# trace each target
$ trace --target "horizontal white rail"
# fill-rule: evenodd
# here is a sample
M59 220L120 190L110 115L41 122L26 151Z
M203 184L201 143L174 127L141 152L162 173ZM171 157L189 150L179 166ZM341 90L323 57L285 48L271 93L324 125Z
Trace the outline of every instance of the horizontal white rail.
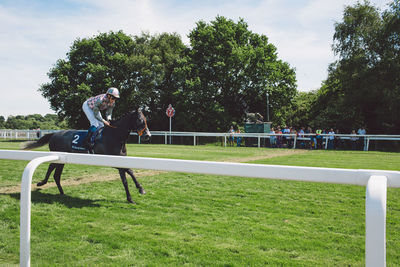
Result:
M204 161L150 158L113 156L103 155L76 154L72 153L56 152L27 151L7 150L0 150L0 159L29 160L45 156L56 155L60 157L59 163L65 163L115 167L124 168L135 168L157 170L197 173L236 176L260 178L318 182L359 185L366 186L370 176L374 175L387 177L389 187L400 187L400 172L395 171L352 169L326 168L287 166L255 164Z
M21 186L21 226L20 253L26 253L20 256L22 266L30 266L30 202L31 194L30 189L32 176L35 169L40 163L50 161L57 163L66 163L127 168L134 168L196 173L249 177L271 179L277 179L359 185L366 186L366 247L366 266L386 266L386 260L386 187L400 187L400 172L396 171L370 170L360 170L325 168L284 166L206 161L182 160L113 156L101 155L79 154L55 152L18 151L10 150L0 150L0 159L25 160L32 160L27 166L23 174Z

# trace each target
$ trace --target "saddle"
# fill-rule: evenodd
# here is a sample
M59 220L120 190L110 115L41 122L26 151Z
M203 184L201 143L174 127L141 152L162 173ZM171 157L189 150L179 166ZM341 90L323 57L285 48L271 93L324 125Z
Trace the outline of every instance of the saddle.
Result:
M71 143L71 148L77 152L88 152L89 148L93 148L96 142L102 139L102 135L104 127L103 127L96 129L96 130L92 135L90 139L91 140L87 140L88 131L79 130L74 132L73 137Z

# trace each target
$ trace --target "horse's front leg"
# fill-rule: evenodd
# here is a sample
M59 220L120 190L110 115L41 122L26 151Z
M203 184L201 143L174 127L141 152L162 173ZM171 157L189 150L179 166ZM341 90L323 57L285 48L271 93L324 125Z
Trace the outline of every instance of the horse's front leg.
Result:
M132 178L135 184L137 189L138 189L140 194L146 194L145 190L143 188L137 180L134 174L132 169L125 169L125 170Z
M129 202L135 204L132 200L129 190L128 185L126 178L125 169L118 169L119 171L120 176L124 187L126 192L127 200Z

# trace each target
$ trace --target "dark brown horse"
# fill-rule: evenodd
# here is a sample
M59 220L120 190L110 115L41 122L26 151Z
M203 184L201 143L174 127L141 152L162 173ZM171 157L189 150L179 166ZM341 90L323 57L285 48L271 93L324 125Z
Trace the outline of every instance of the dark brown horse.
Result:
M136 110L127 114L120 119L111 123L112 127L101 128L96 132L95 143L93 150L95 154L116 155L127 156L126 143L131 131L136 131L143 140L149 139L151 135L147 125L146 118L140 110ZM48 143L50 151L68 152L75 153L88 153L87 149L85 149L83 145L87 132L85 131L68 130L47 134L35 142L30 143L24 148L28 150L39 147ZM45 178L36 185L41 186L47 183L50 175L55 170L54 175L54 179L61 194L65 194L60 183L61 175L65 164L50 163ZM132 169L117 168L126 192L128 202L134 203L131 198L126 177L126 172L131 176L140 194L145 194L144 190L135 177Z

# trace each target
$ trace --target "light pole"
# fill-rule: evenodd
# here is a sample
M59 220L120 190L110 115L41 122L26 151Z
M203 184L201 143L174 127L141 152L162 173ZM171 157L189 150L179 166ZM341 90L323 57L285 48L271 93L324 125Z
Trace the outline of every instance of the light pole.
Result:
M267 111L267 122L271 121L269 119L269 95L267 91L266 93L266 97Z

